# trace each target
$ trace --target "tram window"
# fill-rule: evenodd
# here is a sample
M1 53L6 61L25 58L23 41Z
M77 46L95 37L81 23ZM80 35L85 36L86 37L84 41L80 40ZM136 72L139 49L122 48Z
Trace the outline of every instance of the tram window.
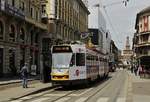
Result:
M83 53L76 53L76 66L85 66L85 54Z
M75 65L75 54L73 54L71 59L70 66L73 67L71 66Z
M91 60L91 56L88 55L86 58L87 60Z

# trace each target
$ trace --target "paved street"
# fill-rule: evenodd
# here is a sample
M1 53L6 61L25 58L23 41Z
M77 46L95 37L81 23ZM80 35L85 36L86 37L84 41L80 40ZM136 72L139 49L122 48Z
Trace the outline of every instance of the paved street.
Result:
M94 84L91 86L87 88L82 87L82 86L75 88L74 87L67 89L61 88L61 87L49 90L45 92L40 93L31 95L29 96L23 97L19 99L10 102L125 102L127 97L128 79L128 73L122 70L120 71L118 71L110 75L110 77L106 80L105 81Z
M95 83L88 87L86 87L83 85L70 87L70 88L54 87L52 88L50 83L45 84L41 83L36 83L30 84L28 89L24 89L23 90L21 86L18 87L18 86L2 90L1 89L0 96L1 102L149 102L150 98L150 88L149 83L150 85L150 80L148 79L141 79L140 77L136 76L128 71L124 70L118 70L115 72L110 74L108 79L106 80Z

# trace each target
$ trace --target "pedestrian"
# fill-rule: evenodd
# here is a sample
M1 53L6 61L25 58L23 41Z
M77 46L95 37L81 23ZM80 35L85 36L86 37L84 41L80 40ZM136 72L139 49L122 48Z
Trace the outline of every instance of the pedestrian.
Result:
M133 73L134 66L132 64L131 69L131 73Z
M137 75L141 75L143 70L142 66L140 65L139 65L137 73L139 74Z
M136 65L134 68L134 72L137 77L137 72L138 68Z
M27 63L25 63L20 72L22 77L22 82L23 88L27 88L27 84L28 72L28 67Z

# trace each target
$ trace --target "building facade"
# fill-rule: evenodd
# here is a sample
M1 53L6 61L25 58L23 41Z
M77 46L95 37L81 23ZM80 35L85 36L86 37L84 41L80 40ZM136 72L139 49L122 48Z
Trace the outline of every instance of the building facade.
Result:
M88 30L88 18L89 12L87 8L83 2L82 0L47 0L47 2L43 3L43 6L45 6L45 10L42 10L47 14L47 18L49 26L49 33L53 34L52 35L52 39L53 39L56 41L53 43L58 44L59 41L61 43L67 41L71 41L80 40L80 33L83 32L87 32Z
M98 40L98 46L101 48L102 52L106 54L107 53L109 53L110 47L111 38L110 34L107 30L106 25L106 21L102 12L100 6L101 5L99 0L94 0L94 3L93 0L88 0L89 5L91 3L94 5L90 6L89 7L90 14L89 17L89 29L90 31L94 31L93 34L94 34L93 36L93 40ZM97 30L97 32L96 34L94 30ZM97 38L94 37L98 36L97 37Z
M115 44L113 40L111 40L110 47L110 64L113 66L117 66L119 61L119 50Z
M135 53L134 55L138 63L139 64L140 64L146 67L149 67L150 66L149 62L150 64L150 7L147 8L138 13L136 19L136 26L135 24L136 33L134 34L133 43L134 48L133 46L133 48Z
M41 13L40 4L41 6L40 0L0 0L0 75L16 75L20 70L20 69L24 64L26 61L29 65L29 71L31 71L33 66L35 67L36 65L36 73L40 73L40 67L39 69L40 64L41 44L42 37L44 33L47 29L47 27L45 24L41 23Z

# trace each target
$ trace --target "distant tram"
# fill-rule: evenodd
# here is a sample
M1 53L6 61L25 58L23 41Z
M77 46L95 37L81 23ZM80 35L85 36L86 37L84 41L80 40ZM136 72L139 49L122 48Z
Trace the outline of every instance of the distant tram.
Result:
M108 60L106 56L98 50L95 48L87 48L85 44L79 45L81 44L73 44L71 45L56 45L52 46L52 62L51 79L53 84L66 85L70 85L80 83L93 81L101 77L107 77L109 73Z

